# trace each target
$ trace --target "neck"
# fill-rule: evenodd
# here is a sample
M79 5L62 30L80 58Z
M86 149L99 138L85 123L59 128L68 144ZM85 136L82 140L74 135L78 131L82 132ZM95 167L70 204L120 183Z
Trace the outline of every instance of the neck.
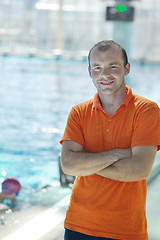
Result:
M117 110L120 106L124 99L126 95L126 86L124 86L124 87L120 89L121 90L117 92L113 95L103 95L103 96L99 94L101 104L103 108L108 114L113 115Z

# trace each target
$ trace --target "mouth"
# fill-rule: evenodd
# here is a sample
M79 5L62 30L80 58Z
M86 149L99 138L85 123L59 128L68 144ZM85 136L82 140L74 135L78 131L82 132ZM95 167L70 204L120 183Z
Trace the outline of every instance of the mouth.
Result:
M108 85L106 86L113 84L115 82L113 81L106 81L102 80L104 81L100 81L98 82L102 85Z

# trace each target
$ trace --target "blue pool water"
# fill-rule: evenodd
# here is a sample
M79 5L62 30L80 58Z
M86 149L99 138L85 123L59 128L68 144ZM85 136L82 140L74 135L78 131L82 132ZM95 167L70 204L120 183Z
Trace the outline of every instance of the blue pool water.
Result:
M16 176L20 181L23 187L28 187L29 189L41 187L48 184L53 184L57 182L59 177L58 166L58 157L61 147L59 143L66 123L67 116L72 106L77 103L90 99L94 95L95 91L87 71L87 62L75 60L50 60L38 58L6 57L0 57L0 181L2 182L5 177L10 176ZM131 72L127 80L127 84L131 86L134 92L155 101L160 105L160 68L159 64L150 63L144 64L132 63Z
M67 115L72 105L90 96L91 98L91 93L87 87L87 72L84 70L86 63L77 61L65 61L47 60L35 58L17 58L13 57L7 58L2 57L0 60L0 70L1 74L0 89L0 163L0 173L2 178L5 171L7 176L12 175L18 177L22 183L35 186L47 184L58 178L57 159L60 149L59 141L62 135Z

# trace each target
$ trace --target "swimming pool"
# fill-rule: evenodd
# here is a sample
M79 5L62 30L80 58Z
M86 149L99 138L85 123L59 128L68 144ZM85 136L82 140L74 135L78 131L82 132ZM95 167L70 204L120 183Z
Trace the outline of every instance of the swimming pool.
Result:
M58 184L59 175L57 158L61 148L59 141L63 133L69 111L74 104L90 99L94 95L95 91L87 71L87 62L78 60L52 59L13 57L0 57L0 71L1 75L0 88L0 160L0 177L1 183L6 176L16 176L21 182L23 189L27 188L30 191L48 184L54 185ZM153 63L140 64L136 62L132 63L131 72L127 80L127 84L131 86L134 92L155 101L160 105L160 99L159 95L160 83L159 79L160 73L160 69L159 64Z

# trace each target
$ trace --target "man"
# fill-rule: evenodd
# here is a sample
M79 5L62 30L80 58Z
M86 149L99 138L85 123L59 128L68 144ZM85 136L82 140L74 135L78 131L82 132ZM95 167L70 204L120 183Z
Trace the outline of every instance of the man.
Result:
M133 94L130 87L126 86L125 81L125 76L129 74L130 68L126 52L120 45L113 41L102 41L97 44L90 50L88 58L89 62L89 74L98 92L92 100L77 105L73 107L69 115L63 138L60 142L62 145L62 168L65 173L70 175L77 176L72 190L70 203L67 212L65 222L65 240L105 239L138 240L148 240L146 214L146 179L150 173L152 168L156 153L160 148L160 113L157 104L149 100Z

